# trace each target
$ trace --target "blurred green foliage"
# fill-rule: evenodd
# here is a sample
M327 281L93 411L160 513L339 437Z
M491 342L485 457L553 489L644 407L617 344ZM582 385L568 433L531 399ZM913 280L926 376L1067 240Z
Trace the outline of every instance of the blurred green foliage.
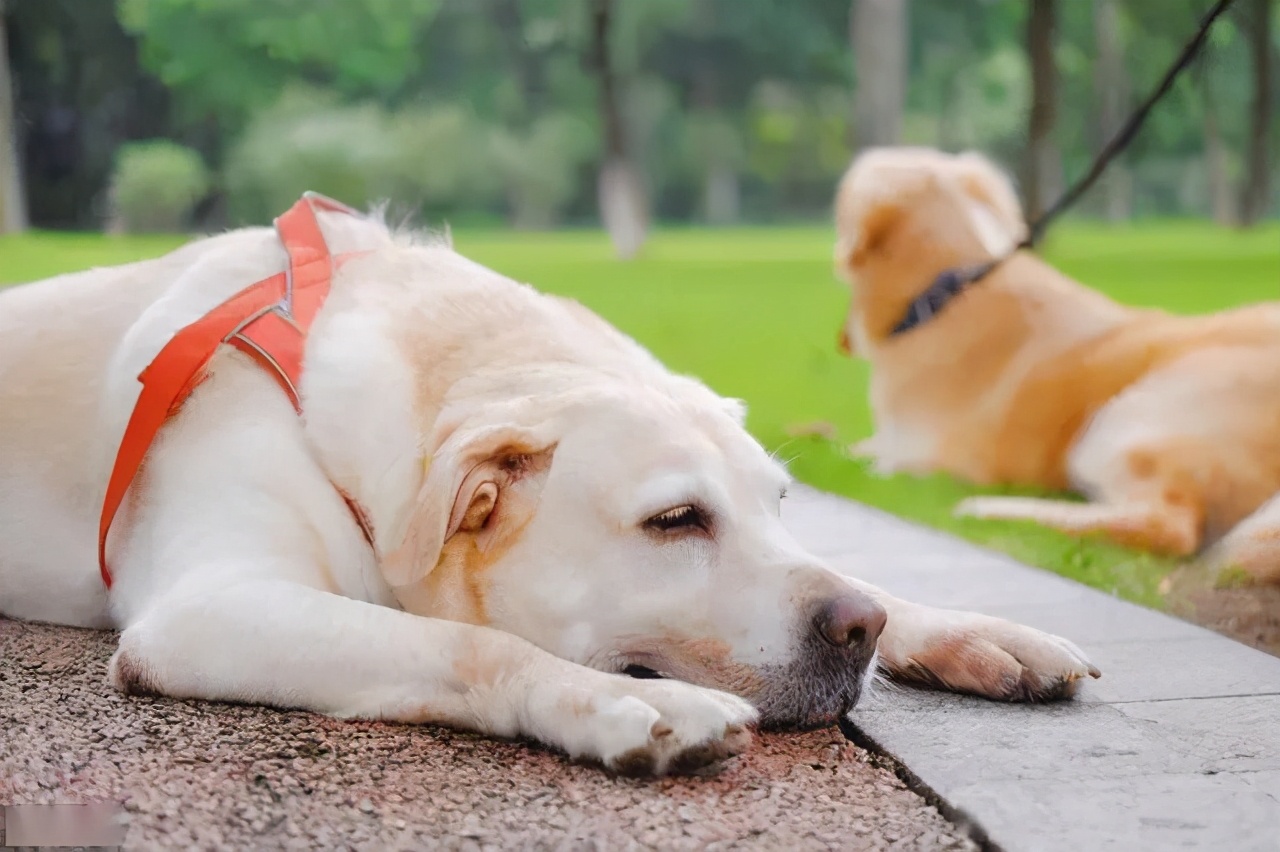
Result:
M127 31L141 36L145 62L166 86L182 93L183 112L196 116L211 110L236 128L254 110L270 106L288 80L318 75L337 90L355 96L390 92L404 77L415 60L415 35L428 25L438 10L439 0L186 0L118 0L118 18Z
M586 0L117 0L118 21L140 41L142 63L173 92L172 137L194 136L221 180L232 222L262 221L305 187L334 192L355 205L386 196L402 209L464 221L477 214L532 228L595 220L594 170L602 157ZM854 84L848 29L850 0L625 0L616 3L611 43L633 149L644 170L657 215L668 220L777 221L826 215L832 183L848 163ZM1022 157L1030 83L1023 41L1027 0L910 0L905 143L986 150L1014 170ZM1119 164L1132 173L1131 209L1136 215L1209 213L1205 104L1210 98L1225 149L1226 179L1240 184L1251 82L1239 16L1219 25L1201 68L1181 81ZM1206 3L1201 0L1115 0L1125 80L1100 81L1094 71L1098 52L1094 2L1061 2L1056 54L1062 99L1055 135L1067 176L1081 174L1101 143L1098 86L1123 86L1128 109L1153 84L1190 34ZM1085 206L1103 209L1097 192Z
M190 229L192 210L208 191L211 177L197 152L167 140L155 140L128 144L119 149L111 189L113 224L118 229L138 233L179 232Z

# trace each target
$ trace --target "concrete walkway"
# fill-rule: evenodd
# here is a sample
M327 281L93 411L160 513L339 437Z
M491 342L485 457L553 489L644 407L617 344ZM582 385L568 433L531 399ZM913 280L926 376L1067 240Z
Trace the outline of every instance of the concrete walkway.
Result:
M853 713L858 736L896 758L920 788L935 793L953 818L972 820L999 849L1026 851L1207 849L1222 852L1280 850L1280 660L1181 621L1136 606L939 533L927 531L849 501L797 487L786 503L785 516L800 540L842 570L916 602L980 611L1058 633L1080 644L1103 671L1103 679L1085 685L1075 702L1046 706L1017 706L903 688L884 692Z

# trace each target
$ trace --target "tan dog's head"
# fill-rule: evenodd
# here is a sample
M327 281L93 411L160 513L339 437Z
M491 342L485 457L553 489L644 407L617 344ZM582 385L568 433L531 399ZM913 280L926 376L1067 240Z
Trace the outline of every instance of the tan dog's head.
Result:
M441 431L404 545L384 562L384 571L407 609L426 615L481 624L519 635L557 656L620 675L669 677L735 693L755 702L766 726L827 724L853 707L872 666L876 640L885 623L885 610L805 553L783 527L778 512L788 476L742 427L742 409L691 380L655 372L635 381L616 381L584 369L559 392L481 406Z
M836 231L835 262L837 274L849 283L853 292L850 310L840 336L840 349L865 355L894 328L914 299L945 269L979 263L1008 251L1024 237L1026 228L1019 202L1008 179L990 162L976 153L953 155L926 148L870 149L855 160L839 184L835 202Z

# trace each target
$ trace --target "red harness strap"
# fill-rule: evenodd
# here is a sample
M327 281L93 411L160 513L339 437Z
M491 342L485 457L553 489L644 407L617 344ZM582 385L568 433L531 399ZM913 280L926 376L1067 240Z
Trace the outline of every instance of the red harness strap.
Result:
M247 287L200 318L178 331L138 377L143 387L121 441L106 492L100 522L98 553L102 581L109 589L113 581L106 560L106 544L111 525L158 432L205 377L205 369L221 344L228 344L249 355L275 377L300 414L299 386L306 336L329 291L334 267L352 255L331 256L316 217L316 209L358 215L353 209L309 191L273 224L290 260L287 270ZM371 546L374 538L365 512L339 489Z

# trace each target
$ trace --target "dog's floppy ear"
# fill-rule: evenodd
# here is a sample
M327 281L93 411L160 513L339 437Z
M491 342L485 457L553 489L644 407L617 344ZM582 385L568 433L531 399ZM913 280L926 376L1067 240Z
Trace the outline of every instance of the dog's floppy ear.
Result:
M991 212L1012 241L1017 242L1026 235L1026 223L1019 199L1011 181L996 165L982 155L974 152L966 152L955 157L956 174L964 192Z
M744 400L736 398L722 398L721 400L724 411L740 426L745 426L747 414L747 406Z
M837 242L836 265L844 272L863 264L879 249L890 234L902 221L905 210L898 204L887 199L876 201L846 226L849 230L841 233Z
M485 528L501 501L515 503L514 496L503 493L516 490L529 491L530 478L539 477L548 468L555 444L537 430L512 424L474 428L461 428L453 432L425 462L426 472L408 527L399 547L384 559L382 568L385 579L394 587L408 586L420 581L436 566L447 541L460 532L476 533Z
M834 201L835 224L837 235L835 265L840 276L848 278L853 269L863 264L882 246L886 239L902 222L906 214L904 203L905 191L920 180L909 170L904 170L898 161L902 155L891 149L872 149L858 155L838 183Z

